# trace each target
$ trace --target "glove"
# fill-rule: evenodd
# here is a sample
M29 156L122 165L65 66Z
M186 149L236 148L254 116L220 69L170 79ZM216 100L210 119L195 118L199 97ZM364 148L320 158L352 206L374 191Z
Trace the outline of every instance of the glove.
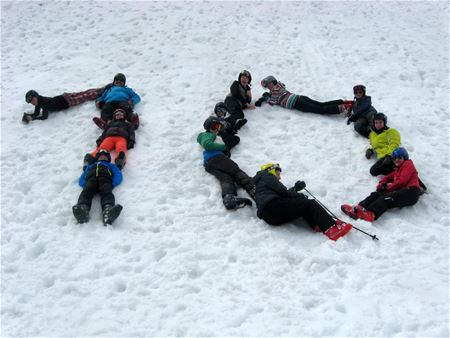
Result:
M378 192L382 192L386 191L387 187L387 184L385 183L379 183L376 187L376 191Z
M28 114L24 112L22 119L22 121L24 124L28 124L30 121L31 119L32 121L32 115L30 114Z
M96 141L97 146L101 146L100 145L102 142L103 141L102 138L98 138Z
M255 106L257 107L261 107L261 106L264 101L261 97L260 99L259 99L255 102Z
M264 92L262 95L262 97L266 100L268 100L270 98L271 94L268 92Z
M127 149L131 149L134 148L135 141L131 140L130 139L127 143Z
M347 120L346 124L349 125L353 122L354 122L352 119L352 115L350 115L350 116Z
M306 183L303 181L297 181L294 186L294 190L297 192L302 190L306 187Z
M390 155L388 155L384 157L382 163L383 166L387 166L392 164L392 159Z
M374 153L374 150L370 148L366 150L365 155L366 159L370 159Z
M231 153L229 149L227 147L223 152L225 156L230 157L231 157Z

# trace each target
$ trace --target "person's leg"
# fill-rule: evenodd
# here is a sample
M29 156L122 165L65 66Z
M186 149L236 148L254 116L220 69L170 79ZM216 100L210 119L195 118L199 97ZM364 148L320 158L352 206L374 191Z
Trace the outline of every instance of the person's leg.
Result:
M245 124L246 121L244 113L242 108L239 103L235 98L231 97L227 97L225 100L225 104L227 107L228 111L230 115L225 119L234 129L236 126L236 124L241 127ZM236 129L240 129L241 128L236 128Z
M262 217L268 224L275 225L280 225L294 220L302 216L311 227L319 226L320 230L324 232L330 228L335 222L331 216L315 201L300 196L297 198L278 198L271 201L265 206L262 213Z
M367 139L371 131L370 126L366 118L365 117L361 117L356 120L354 124L354 130L364 137Z
M420 194L420 190L415 187L410 187L412 188L403 189L385 194L381 196L366 207L367 210L373 211L375 215L375 219L378 219L383 213L389 209L396 208L413 205L418 201Z
M94 100L98 98L101 94L102 90L101 88L96 88L94 89L89 89L85 91L81 92L73 93L65 93L63 94L70 107L81 104L89 100Z
M115 150L117 155L114 162L118 166L121 171L124 166L125 166L126 162L127 142L128 141L124 138L119 136L116 137Z
M394 170L395 166L395 165L392 161L388 162L390 163L384 164L384 158L381 158L376 161L374 165L370 168L370 173L372 176L385 175L389 174L390 173Z
M236 186L233 179L231 175L221 169L220 162L214 161L215 158L213 158L208 161L208 163L205 167L206 171L214 176L219 180L221 188L221 193L223 197L230 194L236 196L237 192Z
M122 151L125 155L127 151L127 139L123 137L119 136L114 136L115 148L116 154L118 154Z
M82 191L78 199L77 205L86 205L90 211L92 202L93 196L97 193L98 189L97 179L94 178L87 181L85 186Z
M338 104L329 104L325 105L323 103L313 100L308 97L304 96L299 96L294 106L294 109L304 112L308 112L327 115L330 114L339 114L340 112ZM342 104L342 100L337 100L341 101ZM334 101L329 101L332 102Z
M234 161L227 157L223 156L219 156L213 159L213 165L217 166L222 171L228 174L233 180L236 184L246 190L250 197L254 198L254 186L251 181L251 177L248 176Z
M110 152L114 149L115 145L115 142L114 137L106 137L101 143L91 154L94 158L100 149L104 149Z
M310 98L306 96L301 96L304 98L305 102L318 106L333 106L341 104L345 103L344 102L342 99L334 100L323 102L317 101Z
M112 192L112 180L110 177L106 177L100 176L102 177L98 177L98 189L101 201L101 204L103 211L106 205L114 206L115 204L115 198Z

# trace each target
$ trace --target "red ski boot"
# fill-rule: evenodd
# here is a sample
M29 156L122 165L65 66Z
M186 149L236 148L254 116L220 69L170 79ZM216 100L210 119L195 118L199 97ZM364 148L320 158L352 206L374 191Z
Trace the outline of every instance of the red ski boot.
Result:
M342 205L341 206L341 210L347 215L353 219L357 220L358 218L356 210L356 207L353 206L348 204L344 204Z
M345 235L352 229L352 225L348 223L346 223L338 219L337 219L335 224L325 231L325 235L330 239L334 241Z
M367 210L359 205L358 204L355 208L357 212L358 218L362 219L368 222L372 222L375 220L375 216L374 212Z
M365 220L369 222L373 222L375 219L375 214L371 211L364 209L362 206L358 205L354 206L347 204L343 204L345 205L341 205L341 210L347 215L352 218L356 220L361 219Z

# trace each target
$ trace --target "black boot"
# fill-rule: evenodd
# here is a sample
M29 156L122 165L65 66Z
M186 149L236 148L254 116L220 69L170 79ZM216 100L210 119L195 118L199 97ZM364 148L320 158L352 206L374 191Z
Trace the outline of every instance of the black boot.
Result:
M116 159L115 158L115 163L120 170L123 168L126 162L126 157L124 152L122 150L118 155Z
M247 123L247 119L243 118L244 119L240 119L235 122L235 127L234 125L235 130L239 130Z
M84 156L83 165L83 171L85 170L87 166L95 162L95 158L89 153L88 153Z
M77 204L72 207L73 214L77 221L77 222L81 224L89 221L89 210L90 212L88 205L82 204Z
M123 207L121 205L117 204L113 206L113 205L108 204L103 207L103 222L104 226L111 225L114 221L120 214Z
M239 198L231 194L228 194L223 197L223 203L225 207L229 210L241 208L245 207L247 205L251 206L252 204L251 200L246 198Z

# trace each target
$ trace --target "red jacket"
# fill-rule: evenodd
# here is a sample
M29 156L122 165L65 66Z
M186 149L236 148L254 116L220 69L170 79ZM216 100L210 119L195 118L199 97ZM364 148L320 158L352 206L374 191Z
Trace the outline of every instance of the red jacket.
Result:
M405 160L400 166L395 168L393 172L387 175L381 180L377 186L377 189L382 187L383 185L387 184L386 191L392 191L412 187L416 187L420 189L419 181L418 177L418 173L412 161L413 160Z

